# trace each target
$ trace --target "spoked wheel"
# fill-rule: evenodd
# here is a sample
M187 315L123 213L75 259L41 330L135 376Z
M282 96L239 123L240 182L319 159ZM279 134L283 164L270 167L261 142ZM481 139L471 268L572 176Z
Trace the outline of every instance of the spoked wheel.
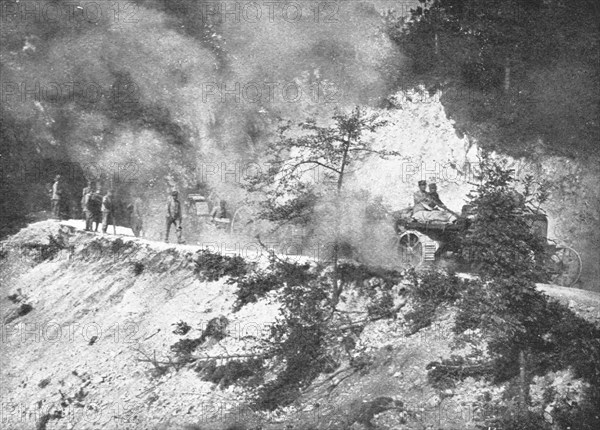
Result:
M248 206L241 206L234 214L231 223L230 232L236 235L252 237L256 234L256 228L257 228L255 220L254 211Z
M398 237L398 249L401 265L417 267L422 264L424 260L423 244L419 236L413 232L405 232Z
M571 287L578 281L581 274L582 266L582 261L576 250L566 246L559 246L551 256L548 263L548 269L551 274L551 279L554 284L566 287Z
M221 231L226 232L230 231L230 228L231 224L230 219L226 218L216 218L212 220L211 219L212 224L216 230L220 230Z

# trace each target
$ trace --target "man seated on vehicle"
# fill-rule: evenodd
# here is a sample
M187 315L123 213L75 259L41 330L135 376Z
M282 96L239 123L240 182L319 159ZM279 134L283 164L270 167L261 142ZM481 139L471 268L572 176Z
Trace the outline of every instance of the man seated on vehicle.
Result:
M215 219L218 222L222 222L229 221L229 218L228 213L226 207L226 201L222 199L220 199L218 205L215 205L215 206L211 212L211 219L214 223Z
M434 183L430 183L429 186L429 193L428 193L432 200L434 204L434 210L439 210L443 209L454 217L450 222L454 222L460 215L453 211L448 208L441 200L437 191L437 185Z
M434 204L434 206L438 207L445 208L444 204L441 200L438 193L437 192L437 186L435 183L431 183L429 185L428 184L429 190L428 194Z
M220 199L216 205L215 205L210 214L212 223L217 229L224 230L228 229L230 225L230 219L229 214L226 207L226 200Z
M437 187L435 187L435 195L426 192L427 184L425 180L418 181L419 190L414 193L414 204L412 218L417 221L425 223L429 222L450 223L454 222L457 219L454 215L446 210L442 210L441 208L446 209L437 194Z

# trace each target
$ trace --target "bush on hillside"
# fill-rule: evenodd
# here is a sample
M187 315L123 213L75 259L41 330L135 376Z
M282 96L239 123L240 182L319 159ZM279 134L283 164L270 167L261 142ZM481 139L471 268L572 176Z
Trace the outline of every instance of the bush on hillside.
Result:
M533 194L531 179L526 180L524 195L517 194L512 171L504 168L501 164L484 159L482 165L482 182L470 199L477 212L472 229L468 231L462 243L467 255L472 255L482 279L465 285L453 299L458 309L454 329L456 334L478 329L484 333L488 346L489 361L480 376L490 378L496 383L508 382L516 388L512 392L521 396L521 402L527 402L528 381L535 375L543 375L551 371L572 368L578 378L582 378L593 387L600 387L600 330L560 304L553 302L537 290L534 281L548 279L543 269L545 239L533 234L524 214L531 213L531 205L542 203L547 196L542 186ZM430 363L429 379L436 384L448 385L467 376L461 363ZM499 424L490 421L489 426L499 425L503 428L535 428L540 418L521 414L523 422L535 427L518 427L517 420L506 411ZM588 392L588 400L600 409L599 396ZM435 302L435 298L418 297L422 300ZM525 381L519 378L524 373Z
M248 273L249 267L245 260L240 255L230 256L213 253L207 250L201 250L195 261L196 266L195 271L201 281L213 282L225 277L238 278Z

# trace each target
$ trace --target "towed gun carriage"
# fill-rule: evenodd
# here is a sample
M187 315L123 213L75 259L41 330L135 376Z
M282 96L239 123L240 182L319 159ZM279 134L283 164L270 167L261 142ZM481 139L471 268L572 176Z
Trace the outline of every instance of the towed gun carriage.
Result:
M455 223L448 224L432 222L424 223L415 221L406 210L396 214L394 244L397 250L402 265L407 266L417 267L453 259L461 259L468 264L468 259L460 255L459 244L459 236L469 229L474 215L467 204L462 209L461 215ZM528 219L531 230L537 235L546 239L546 269L550 275L552 283L566 287L572 287L579 279L582 268L582 261L577 251L570 247L548 238L548 217L540 212L521 215Z

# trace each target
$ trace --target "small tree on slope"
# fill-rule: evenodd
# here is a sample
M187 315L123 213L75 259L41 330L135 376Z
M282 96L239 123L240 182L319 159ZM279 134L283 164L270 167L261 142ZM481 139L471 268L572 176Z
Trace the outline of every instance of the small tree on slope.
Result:
M369 114L362 108L357 106L348 113L336 112L332 118L332 124L327 126L317 125L316 119L311 118L295 126L289 121L279 128L279 138L270 144L267 151L271 168L265 173L254 178L248 187L252 191L262 191L264 196L262 216L269 220L279 222L289 222L296 219L306 224L313 219L318 202L331 202L332 213L328 213L326 217L333 232L332 270L332 302L334 307L338 300L341 290L337 268L340 242L339 223L341 211L342 190L351 165L373 154L380 157L399 156L397 151L373 149L365 136L386 125L387 121L380 118L378 114ZM321 172L317 181L307 181L307 170Z

